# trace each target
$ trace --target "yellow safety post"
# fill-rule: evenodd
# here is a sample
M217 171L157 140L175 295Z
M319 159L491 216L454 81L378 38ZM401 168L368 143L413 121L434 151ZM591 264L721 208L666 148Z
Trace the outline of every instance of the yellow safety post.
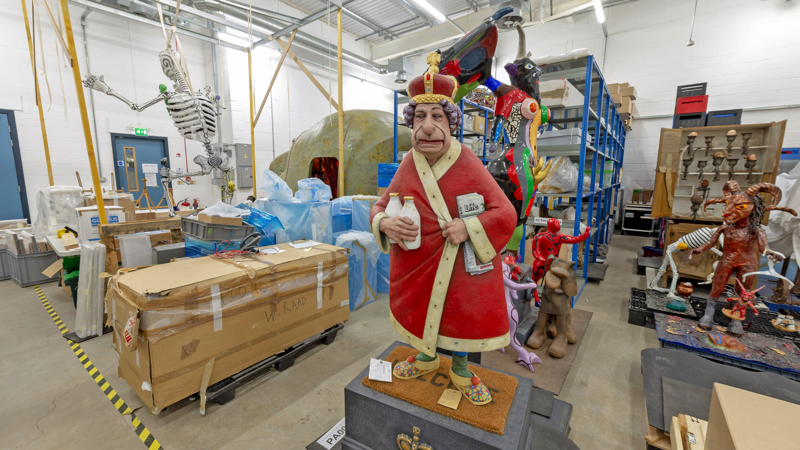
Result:
M47 168L50 186L54 186L54 181L53 176L49 152L49 148L41 99L37 73L36 74L35 59L35 50L33 46L32 37L26 7L25 0L21 0L23 17L24 19L30 54L31 63L35 89L35 96L39 114L41 131L43 140Z
M337 22L338 46L337 50L338 86L338 122L339 144L338 184L338 196L345 196L345 184L344 182L345 172L344 141L343 112L343 82L342 54L343 50L342 27L342 8L337 9Z
M72 60L72 69L74 82L77 94L85 140L92 178L95 196L101 223L106 225L107 221L103 199L103 192L101 188L95 155L94 151L83 89L78 62L67 0L60 0L60 3L69 50Z
M251 154L252 174L253 196L257 198L256 173L255 149L254 136L254 129L255 125L254 120L254 99L253 88L252 65L252 46L247 50L248 58L249 86L250 124L251 132Z

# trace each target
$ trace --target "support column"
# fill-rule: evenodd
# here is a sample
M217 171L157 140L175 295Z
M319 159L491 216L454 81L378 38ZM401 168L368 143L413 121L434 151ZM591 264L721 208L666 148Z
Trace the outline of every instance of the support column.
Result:
M337 9L337 35L338 39L337 56L338 79L337 83L338 87L338 122L339 144L338 186L338 193L340 197L345 195L345 174L344 135L343 118L344 113L343 106L343 77L344 77L342 65L343 40L342 37L342 8Z

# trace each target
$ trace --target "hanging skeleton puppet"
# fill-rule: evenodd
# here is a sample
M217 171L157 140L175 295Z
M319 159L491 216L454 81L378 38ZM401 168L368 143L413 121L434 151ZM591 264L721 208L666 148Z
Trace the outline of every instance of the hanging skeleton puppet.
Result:
M193 160L202 170L183 174L171 171L166 157L162 159L159 172L166 202L171 216L175 216L173 203L169 191L169 184L172 180L210 174L213 169L219 169L226 173L231 169L227 155L218 148L212 148L211 143L217 129L217 109L216 102L219 97L212 93L211 87L205 86L201 91L193 92L184 68L182 70L180 56L175 54L170 43L175 30L174 26L167 35L167 48L159 53L159 59L163 73L173 82L174 91L168 91L166 86L162 84L158 87L161 92L158 96L140 105L130 101L109 87L104 81L103 76L87 75L83 81L84 86L117 98L127 104L130 108L139 112L164 100L173 123L184 138L201 142L206 150L206 156L198 155Z

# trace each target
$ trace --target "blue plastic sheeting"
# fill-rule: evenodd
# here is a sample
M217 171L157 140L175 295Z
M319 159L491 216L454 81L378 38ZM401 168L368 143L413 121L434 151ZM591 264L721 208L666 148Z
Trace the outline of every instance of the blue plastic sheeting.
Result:
M377 299L378 272L377 265L381 253L373 234L366 232L350 231L344 233L337 238L335 245L341 247L349 249L349 277L348 281L349 289L350 310L354 311Z
M252 225L257 232L261 233L262 237L259 243L260 246L277 245L276 233L282 233L284 228L279 219L273 215L253 208L248 205L241 203L236 207L242 209L246 209L250 211L250 215L243 218L243 222Z
M306 179L298 180L298 190L294 196L301 201L329 201L332 197L330 186L326 185L323 181L317 178L310 178Z
M352 229L352 214L338 214L332 216L332 227L334 233L340 232Z
M377 266L378 274L378 284L377 293L383 293L388 294L390 291L390 254L385 254L381 253L378 262Z
M257 186L258 186L259 195L264 195L267 199L274 200L290 200L292 197L292 191L288 184L276 174L268 169L265 169L262 173Z
M185 242L185 248L186 256L190 258L196 258L213 255L218 250L238 250L240 247L241 241L217 241L207 240L195 237L188 234L184 234Z
M370 225L370 211L372 207L380 198L376 196L355 196L352 200L352 229L358 231L371 232Z
M294 200L287 201L281 200L269 200L261 198L255 201L252 207L277 217L283 226L289 241L293 241L307 239L328 244L333 244L332 229L331 202L302 202Z

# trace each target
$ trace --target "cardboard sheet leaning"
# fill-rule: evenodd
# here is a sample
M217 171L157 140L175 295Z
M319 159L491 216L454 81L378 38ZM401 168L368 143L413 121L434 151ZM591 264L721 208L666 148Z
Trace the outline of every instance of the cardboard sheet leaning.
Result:
M346 249L324 244L298 250L289 244L279 244L280 253L259 255L253 259L238 259L234 262L205 257L131 270L123 269L111 278L106 297L110 325L114 326L114 344L119 354L119 373L154 413L199 391L206 363L216 356L209 384L217 382L349 318L348 255Z

